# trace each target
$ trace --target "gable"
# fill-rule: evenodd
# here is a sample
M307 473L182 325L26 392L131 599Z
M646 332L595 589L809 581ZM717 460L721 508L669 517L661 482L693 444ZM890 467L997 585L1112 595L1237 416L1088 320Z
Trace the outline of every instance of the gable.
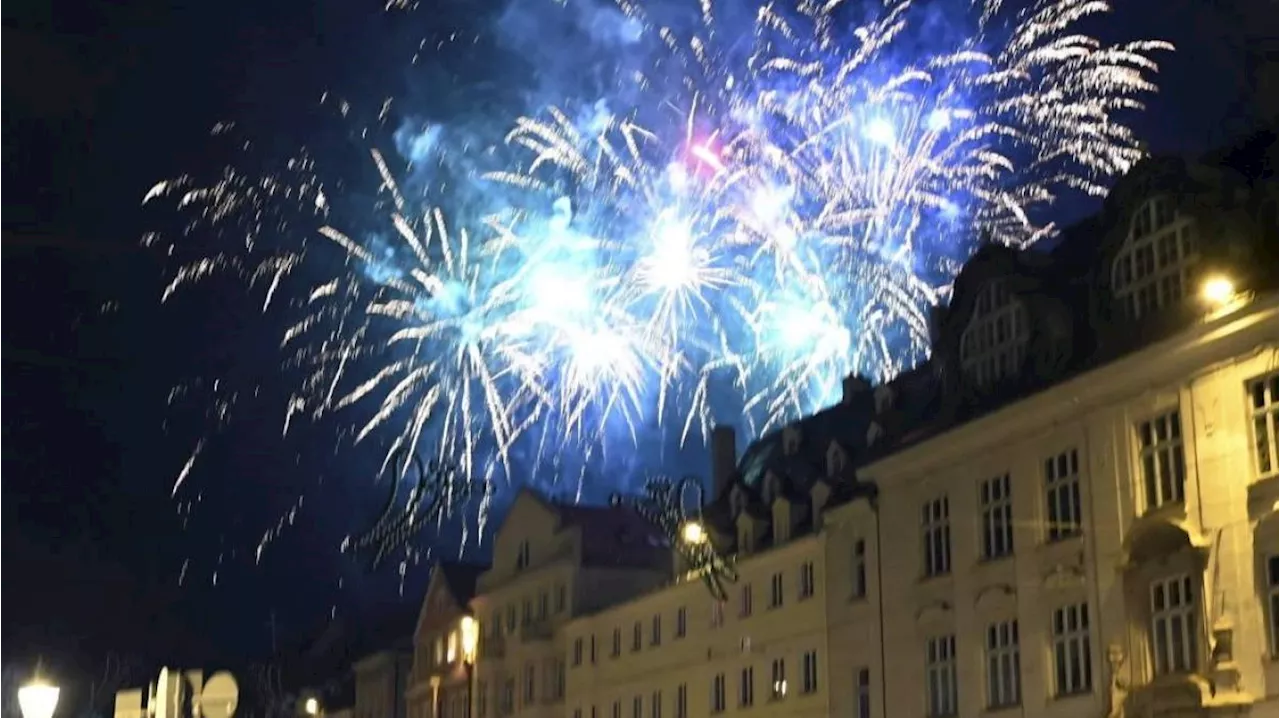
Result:
M457 599L453 596L440 564L436 564L433 568L431 578L420 608L415 631L415 642L426 642L431 640L442 625L448 624L467 609L457 603Z
M530 490L525 489L519 492L507 514L495 533L494 542L492 568L484 574L481 583L486 585L517 573L517 559L521 550L521 545L527 542L534 561L537 561L538 547L547 545L558 531L561 520L555 509Z

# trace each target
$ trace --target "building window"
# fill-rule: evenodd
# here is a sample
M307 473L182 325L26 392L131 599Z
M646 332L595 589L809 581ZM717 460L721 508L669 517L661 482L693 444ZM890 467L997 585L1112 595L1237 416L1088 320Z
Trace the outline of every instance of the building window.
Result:
M783 575L780 571L772 575L770 583L770 590L769 609L780 607L783 603Z
M514 633L516 626L516 610L514 605L512 605L507 607L507 633L510 634Z
M785 659L777 658L771 662L771 675L770 698L773 700L779 700L785 697L787 690L787 685L785 663Z
M632 714L633 718L643 718L643 703L641 695L638 695L633 698L633 709Z
M683 606L677 609L676 617L675 638L683 638L687 632L687 608Z
M539 596L538 603L538 619L543 620L547 617L549 610L549 596L546 591L542 591Z
M711 704L711 713L719 713L725 711L726 707L725 675L722 672L713 677Z
M1197 668L1197 640L1196 595L1192 579L1188 574L1155 581L1151 587L1152 646L1156 675L1191 672Z
M1170 199L1159 196L1148 201L1133 216L1127 240L1114 261L1112 279L1113 293L1123 312L1134 319L1146 316L1163 307L1171 306L1185 298L1185 288L1192 282L1191 271L1198 257L1194 226L1189 218L1178 215Z
M868 668L859 668L856 673L856 714L857 718L871 718L872 713L870 673Z
M566 610L567 604L567 587L563 584L558 584L556 587L555 610L556 613L560 613Z
M521 626L524 627L532 623L533 612L532 611L532 601L527 598L522 601L521 612Z
M819 684L818 677L818 659L816 650L812 650L802 654L802 693L809 694L816 692Z
M815 567L813 562L803 562L800 568L800 577L799 598L802 600L812 597L815 593Z
M557 658L550 661L548 667L550 676L548 689L549 697L554 700L559 700L563 699L565 690L565 662L561 659Z
M1271 657L1275 658L1280 655L1280 556L1273 554L1268 557L1266 565L1269 652Z
M716 628L720 627L724 624L725 616L725 602L721 600L713 600L711 604L711 619L710 624L712 628Z
M518 546L516 561L516 570L520 571L530 566L530 546L528 541L521 541Z
M589 652L590 662L594 665L597 660L597 648L596 637L593 633L590 637Z
M951 562L951 544L948 499L945 495L925 503L922 509L922 533L924 572L926 577L940 576L949 573Z
M972 318L961 338L961 367L964 374L977 386L985 386L1018 372L1024 359L1027 339L1029 334L1026 313L1022 303L1011 295L1004 281L996 280L986 284L977 296Z
M573 654L572 665L576 667L581 665L584 651L584 643L582 638L575 638L573 645Z
M687 684L682 684L677 685L676 695L675 718L688 718Z
M741 591L740 617L745 618L750 616L752 612L753 594L751 583L743 584Z
M583 718L583 716L581 708L574 708L572 715L573 715L573 718Z
M858 538L853 545L853 551L851 575L851 597L855 599L865 598L867 589L866 544L864 540Z
M1249 382L1248 389L1251 409L1256 468L1260 475L1269 475L1275 473L1280 462L1277 454L1278 448L1278 425L1280 425L1280 374L1272 374Z
M1172 503L1182 502L1184 498L1185 476L1185 463L1179 410L1174 410L1139 425L1140 452L1146 501L1149 510Z
M621 629L615 627L612 633L611 656L615 658L619 656L621 652Z
M636 621L633 626L633 638L631 648L631 652L637 652L641 650L643 642L643 625L641 621Z
M988 626L986 640L987 695L988 707L996 708L1019 705L1021 696L1019 638L1017 620L996 623Z
M1087 602L1057 608L1052 615L1051 635L1054 670L1054 695L1061 696L1090 692L1092 688L1089 612Z
M509 678L504 682L500 698L498 708L502 715L509 715L514 712L515 698L515 684L514 679Z
M1074 448L1045 460L1044 475L1046 498L1047 540L1051 542L1077 535L1081 532L1082 520L1078 455Z
M928 691L927 700L927 715L933 718L956 715L958 700L956 680L957 671L954 635L929 638L926 647L926 660Z
M611 708L611 712L612 718L622 718L622 708L620 700L615 700L612 704Z
M982 547L983 558L988 560L1006 557L1013 552L1013 526L1010 475L1007 473L1000 476L982 481L980 485L980 499L983 543Z
M651 696L651 718L662 718L662 694L660 690L658 691L654 691Z
M754 672L753 667L749 667L742 668L740 678L739 707L748 707L754 704Z
M661 615L654 615L651 622L651 629L650 644L653 646L658 646L661 642Z
M527 663L525 670L525 676L523 700L526 705L530 704L535 700L536 684L536 666L532 663Z

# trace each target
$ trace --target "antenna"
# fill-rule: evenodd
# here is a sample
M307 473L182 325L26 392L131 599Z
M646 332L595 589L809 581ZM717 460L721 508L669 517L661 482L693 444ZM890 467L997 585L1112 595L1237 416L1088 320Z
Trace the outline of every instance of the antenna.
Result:
M199 713L203 718L233 718L238 702L238 684L232 675L224 670L214 674L205 682L198 699Z

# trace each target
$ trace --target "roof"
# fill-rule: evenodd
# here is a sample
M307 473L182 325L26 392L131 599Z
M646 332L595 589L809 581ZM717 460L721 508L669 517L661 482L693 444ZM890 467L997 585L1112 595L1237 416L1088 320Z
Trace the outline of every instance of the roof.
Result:
M550 500L527 488L532 495L557 515L561 529L575 527L582 531L582 560L584 565L647 567L669 560L669 549L660 530L626 504L594 505L572 504Z
M446 587L459 606L466 607L475 596L477 581L480 576L490 568L488 564L480 564L442 561L436 566Z

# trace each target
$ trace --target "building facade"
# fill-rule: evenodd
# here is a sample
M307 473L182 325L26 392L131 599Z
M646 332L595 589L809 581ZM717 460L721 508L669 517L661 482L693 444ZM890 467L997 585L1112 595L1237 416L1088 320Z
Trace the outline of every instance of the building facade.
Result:
M434 567L415 630L412 666L407 692L408 718L467 718L472 697L472 681L476 657L478 626L470 608L478 577L488 567L442 562Z
M725 714L876 717L1274 715L1277 711L1277 643L1280 615L1277 515L1280 427L1275 182L1223 167L1156 158L1139 166L1117 185L1099 216L1074 229L1053 252L983 248L958 276L950 303L933 317L931 360L879 387L851 376L840 404L758 439L739 458L731 431L717 431L712 444L714 493L699 522L708 540L735 558L738 575L723 600L680 571L665 548L624 510L565 507L523 494L497 534L493 568L481 577L471 607L481 626L472 707L476 718L546 715L579 718L686 718Z

